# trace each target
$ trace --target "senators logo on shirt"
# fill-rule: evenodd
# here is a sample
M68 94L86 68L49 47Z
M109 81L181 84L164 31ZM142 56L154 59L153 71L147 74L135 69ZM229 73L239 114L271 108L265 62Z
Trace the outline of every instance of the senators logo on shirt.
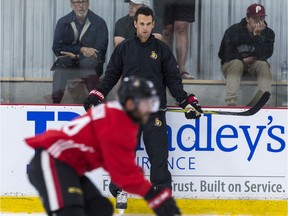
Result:
M162 126L162 122L158 119L160 118L155 118L155 121L154 126L159 127L161 127Z
M152 51L150 57L151 58L155 60L159 57L158 56L155 51Z

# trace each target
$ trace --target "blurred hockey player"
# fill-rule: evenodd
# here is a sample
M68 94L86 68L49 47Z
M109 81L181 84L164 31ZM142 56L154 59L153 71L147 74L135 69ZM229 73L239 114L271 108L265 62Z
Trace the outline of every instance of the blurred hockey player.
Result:
M85 114L73 120L62 127L61 130L49 130L41 134L31 138L27 138L26 141L29 146L37 150L29 165L28 176L31 183L37 190L41 198L44 208L49 216L112 216L114 211L112 205L108 199L102 195L89 178L85 176L86 172L102 167L109 173L112 181L128 192L142 196L157 215L162 216L171 216L180 215L180 211L176 205L175 201L171 196L171 191L169 188L155 189L148 180L146 180L140 168L136 165L135 158L135 150L137 143L137 135L140 124L144 124L147 120L150 113L159 111L159 98L155 87L151 82L143 78L131 76L124 78L118 90L118 101L111 101L91 109Z

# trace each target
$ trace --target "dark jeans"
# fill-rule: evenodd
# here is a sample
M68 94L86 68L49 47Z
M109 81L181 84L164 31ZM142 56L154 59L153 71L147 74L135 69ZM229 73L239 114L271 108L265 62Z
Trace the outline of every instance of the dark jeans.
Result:
M103 63L99 63L96 58L87 58L83 57L78 60L73 60L68 57L64 57L62 58L58 58L50 70L54 70L53 79L53 84L52 97L53 103L60 103L63 97L67 81L73 79L79 78L83 79L86 87L89 92L97 87L99 81L99 77L103 74Z

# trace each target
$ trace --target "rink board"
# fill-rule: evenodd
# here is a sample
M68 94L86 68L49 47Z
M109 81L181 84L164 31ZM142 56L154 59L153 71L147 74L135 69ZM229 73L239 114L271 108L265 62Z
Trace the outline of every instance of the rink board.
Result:
M236 216L240 215L259 216L284 216L288 215L287 200L224 200L220 200L182 199L177 199L177 204L181 210L182 214L203 215L209 214L214 215L232 215ZM28 213L43 213L44 211L39 198L33 197L1 197L1 212L8 212L19 213L23 212ZM147 206L146 202L144 200L135 198L134 199L130 198L132 199L128 199L128 208L124 213L138 213L147 214L152 212ZM115 199L110 199L113 204L115 205ZM114 211L117 213L117 210Z
M179 205L183 206L182 211L193 207L208 210L215 202L214 210L219 208L218 212L235 204L234 209L244 210L249 208L251 213L251 201L256 212L264 206L287 212L287 169L288 165L287 154L287 141L288 113L287 109L264 109L255 115L250 117L226 116L206 114L198 120L187 120L182 113L167 112L167 116L169 144L169 168L172 174L173 184L173 194L178 199ZM4 203L14 200L12 204L17 200L27 201L36 200L36 193L27 180L26 169L30 159L35 152L24 144L23 139L51 128L59 128L67 121L85 112L81 106L59 106L19 105L15 106L1 105L1 189L2 209ZM110 196L108 189L109 175L101 169L89 174L92 180L105 195ZM136 162L144 168L146 176L149 180L150 165L142 141L137 149ZM141 200L129 198L130 202L136 202L135 206L141 206ZM241 111L245 109L228 109L232 111ZM16 206L11 204L11 211L15 210ZM159 125L159 121L155 120L155 125ZM146 213L147 206L142 208Z

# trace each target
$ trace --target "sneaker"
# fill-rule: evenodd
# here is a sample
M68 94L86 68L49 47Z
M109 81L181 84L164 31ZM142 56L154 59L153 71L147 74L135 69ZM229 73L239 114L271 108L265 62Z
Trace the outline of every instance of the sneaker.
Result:
M127 198L128 194L126 192L120 191L117 193L116 202L116 209L118 209L120 215L124 215L124 212L127 208Z
M182 74L181 75L182 79L194 79L194 76L190 75L188 72L184 71L180 73Z

